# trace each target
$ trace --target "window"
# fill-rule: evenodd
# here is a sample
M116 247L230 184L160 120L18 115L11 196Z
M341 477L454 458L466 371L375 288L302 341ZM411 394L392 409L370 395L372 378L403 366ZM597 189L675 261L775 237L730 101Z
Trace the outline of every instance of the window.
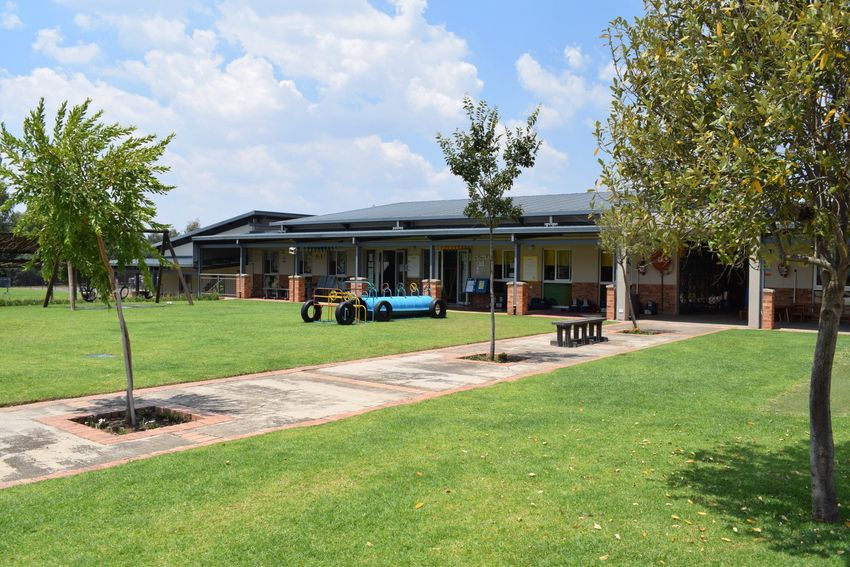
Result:
M514 278L514 250L496 250L494 253L494 278L498 280L508 280Z
M614 262L613 255L602 250L600 253L600 283L613 283L614 279Z
M300 251L299 254L298 265L298 269L297 273L301 275L312 275L312 259L313 253L310 251Z
M571 252L568 250L546 250L544 253L544 281L570 281L571 277Z
M334 275L339 277L343 277L347 275L347 251L330 251L328 254L328 275Z
M278 273L278 252L274 251L265 251L263 255L263 264L264 268L263 271L267 274L274 273L274 274Z

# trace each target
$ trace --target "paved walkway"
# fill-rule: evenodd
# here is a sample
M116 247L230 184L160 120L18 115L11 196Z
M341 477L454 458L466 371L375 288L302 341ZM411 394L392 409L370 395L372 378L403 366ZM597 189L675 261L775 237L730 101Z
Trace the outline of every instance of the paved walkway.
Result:
M549 345L553 334L501 340L497 344L498 351L528 357L519 363L499 364L461 360L465 356L486 351L486 343L222 379L136 390L137 407L153 405L185 410L198 417L194 422L167 428L117 437L71 421L72 417L123 409L124 401L122 394L108 394L0 408L0 488L119 464L132 460L291 427L313 425L392 405L409 403L461 390L537 374L597 359L722 330L730 327L721 325L655 321L644 326L668 331L658 335L625 335L614 332L615 327L605 327L609 342L569 349Z

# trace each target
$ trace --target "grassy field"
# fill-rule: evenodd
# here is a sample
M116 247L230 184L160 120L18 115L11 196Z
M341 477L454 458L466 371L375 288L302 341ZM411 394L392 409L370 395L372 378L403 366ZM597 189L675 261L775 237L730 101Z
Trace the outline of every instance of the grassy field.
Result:
M0 303L10 302L17 300L43 300L46 292L46 287L22 287L0 288ZM59 287L54 290L54 298L57 299L67 301L69 297L69 293L66 287Z
M107 470L0 491L0 564L145 564L428 565L779 565L846 564L850 549L850 527L809 522L807 418L786 400L803 397L814 336L806 334L730 331L570 368L550 374L381 411L313 428L287 431L142 461ZM844 408L835 421L840 499L845 515L850 497L850 421ZM848 368L848 340L842 336L840 358Z
M450 312L446 319L415 318L347 326L330 323L305 324L299 315L300 304L244 301L198 301L193 307L179 301L171 305L130 304L125 311L133 348L136 387L144 387L396 353L488 340L489 316L479 313ZM37 307L7 307L0 309L0 328L4 336L15 338L0 350L0 405L121 390L124 386L124 374L118 323L114 310L107 311L102 305L93 304L71 313L67 306ZM553 331L550 319L524 317L498 317L497 332L501 338ZM90 355L112 355L107 359Z

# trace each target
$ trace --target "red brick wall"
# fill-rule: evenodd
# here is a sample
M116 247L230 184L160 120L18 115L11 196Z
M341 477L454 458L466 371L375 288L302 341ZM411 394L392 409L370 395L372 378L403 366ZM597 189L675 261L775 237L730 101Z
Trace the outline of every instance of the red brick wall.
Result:
M251 288L251 292L250 297L263 297L263 277L261 274L257 274L252 277Z
M678 305L676 285L663 285L663 306L662 303L662 284L640 284L638 290L640 298L640 303L644 304L649 301L654 301L659 307L659 314L677 314L678 310Z
M429 295L434 298L442 298L442 284L441 280L437 279L430 280L426 279L421 281L420 287L423 295Z
M606 300L606 318L609 320L616 320L616 290L615 286L609 284L606 288L606 292L607 296Z
M762 306L762 329L774 329L775 325L774 298L774 290L765 288L763 291Z
M574 301L578 299L587 300L597 306L599 298L599 285L594 282L590 283L584 282L572 282L572 297Z
M300 303L306 301L305 276L289 276L289 301Z
M778 307L782 307L794 305L794 290L791 288L774 288L774 305ZM798 287L796 294L796 304L812 304L812 290L808 289L799 289Z
M507 282L506 289L507 312L510 314L523 315L527 314L531 296L527 294L531 284L524 282L517 282L516 295L516 306L514 306L514 286L513 282Z
M252 289L252 276L249 274L243 274L236 277L236 298L247 298L251 296L250 294Z

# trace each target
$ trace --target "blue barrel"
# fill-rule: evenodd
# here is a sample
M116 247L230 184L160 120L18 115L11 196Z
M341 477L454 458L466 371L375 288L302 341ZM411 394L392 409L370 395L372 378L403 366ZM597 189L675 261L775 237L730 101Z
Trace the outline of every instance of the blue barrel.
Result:
M446 303L443 299L436 300L429 296L367 296L359 298L366 306L371 318L377 321L388 321L394 316L400 315L407 316L429 316L442 319L446 314Z

